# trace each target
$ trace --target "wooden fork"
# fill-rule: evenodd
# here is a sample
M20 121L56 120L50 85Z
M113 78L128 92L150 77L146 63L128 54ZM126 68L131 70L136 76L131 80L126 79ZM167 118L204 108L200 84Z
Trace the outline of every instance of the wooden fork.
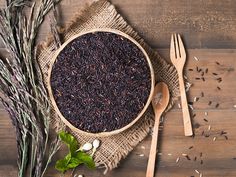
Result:
M179 86L181 97L181 101L183 116L184 128L185 136L192 136L193 134L191 121L189 112L187 99L186 95L184 82L183 75L183 70L186 60L186 54L183 43L179 34L178 35L174 34L173 33L171 37L170 52L170 57L172 62L176 69L178 73L179 81Z

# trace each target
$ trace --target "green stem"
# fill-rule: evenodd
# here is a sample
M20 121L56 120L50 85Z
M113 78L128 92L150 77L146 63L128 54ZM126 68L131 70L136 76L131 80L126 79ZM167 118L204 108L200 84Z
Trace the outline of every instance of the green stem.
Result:
M28 157L27 159L28 149L28 145L29 143L27 141L27 135L23 135L23 139L24 137L23 142L22 158L21 163L22 161L21 166L19 171L19 175L17 176L21 177L25 177L26 169L27 161Z
M41 176L43 177L46 171L48 166L52 159L52 158L56 152L57 152L60 147L60 142L57 138L55 144L51 145L53 146L51 152L50 150L49 155L45 166Z

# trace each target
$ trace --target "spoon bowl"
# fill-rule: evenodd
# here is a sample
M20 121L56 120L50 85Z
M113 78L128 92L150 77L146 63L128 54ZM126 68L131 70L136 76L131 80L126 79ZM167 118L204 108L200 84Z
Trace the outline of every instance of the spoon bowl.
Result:
M169 91L168 86L163 82L158 83L156 86L155 86L153 95L152 104L155 114L157 113L155 112L163 112L166 108L168 106L169 100L170 94L169 96Z

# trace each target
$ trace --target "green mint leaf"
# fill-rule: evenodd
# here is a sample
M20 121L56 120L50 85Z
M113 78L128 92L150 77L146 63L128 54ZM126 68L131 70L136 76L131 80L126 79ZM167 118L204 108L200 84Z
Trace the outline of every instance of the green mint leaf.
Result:
M59 171L63 173L67 170L68 170L67 165L67 160L63 159L59 160L56 162L55 168Z
M72 157L69 162L67 166L68 168L72 168L72 169L77 167L79 165L83 163L82 161L74 157Z
M71 158L71 153L70 153L66 155L64 159L66 160L67 164L69 163L72 157Z
M72 155L73 156L78 148L79 148L79 145L75 137L69 133L65 132L66 131L61 131L59 134L60 139L67 145L70 151L70 152Z
M57 170L63 173L70 168L68 168L68 163L69 163L71 159L71 155L69 152L69 154L64 157L66 158L57 161L55 167Z
M95 169L95 163L92 157L88 154L84 152L80 151L78 152L77 152L75 157L83 163L89 168L91 169Z
M82 151L77 151L79 147L79 145L75 137L69 133L65 132L66 131L61 131L59 134L60 139L67 145L69 149L69 153L64 157L66 158L57 161L55 167L57 170L63 173L69 169L71 169L75 168L81 164L85 164L88 168L93 169L95 168L95 163L92 157L88 154Z

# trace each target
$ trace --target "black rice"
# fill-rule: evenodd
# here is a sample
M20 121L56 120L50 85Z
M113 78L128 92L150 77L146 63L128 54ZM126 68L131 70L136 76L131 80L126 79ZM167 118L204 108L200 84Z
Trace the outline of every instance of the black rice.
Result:
M143 53L133 42L117 34L105 32L96 32L87 34L75 39L66 46L60 53L53 67L51 77L51 84L54 97L58 107L64 117L73 125L79 129L84 131L96 133L101 132L109 132L123 127L133 121L144 107L150 93L151 85L151 80L150 69Z

